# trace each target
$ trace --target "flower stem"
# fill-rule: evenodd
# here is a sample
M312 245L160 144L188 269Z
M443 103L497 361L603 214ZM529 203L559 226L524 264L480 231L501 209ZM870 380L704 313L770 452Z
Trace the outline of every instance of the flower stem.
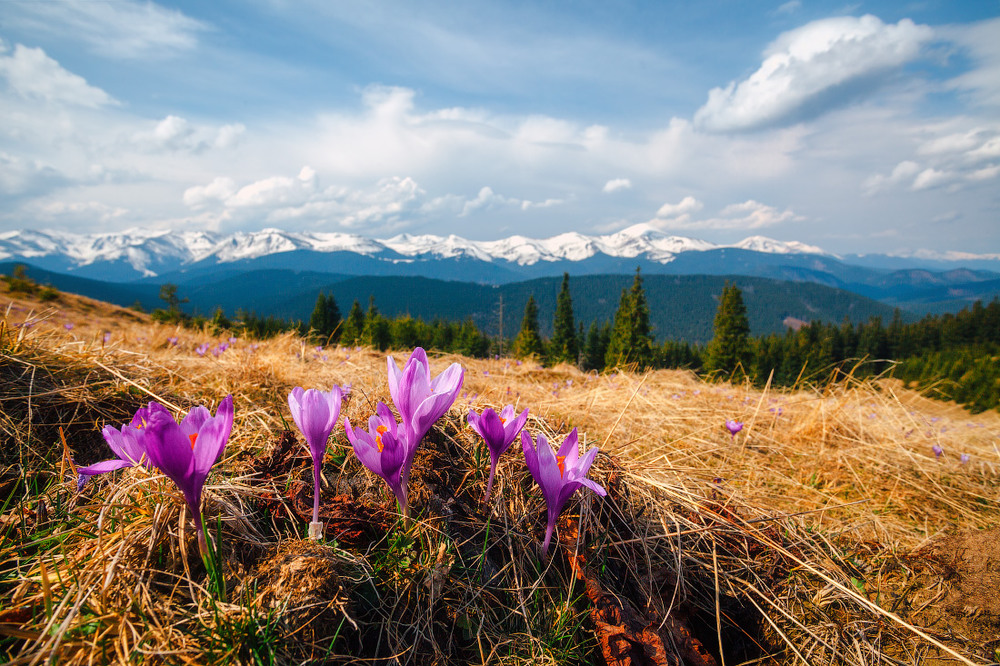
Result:
M490 472L486 492L483 501L484 508L488 506L491 495L495 474L495 464L491 464Z
M322 457L314 462L314 502L312 523L319 523L320 489L320 484Z
M541 547L542 558L543 562L548 562L548 552L555 525L555 519L550 512L545 538Z

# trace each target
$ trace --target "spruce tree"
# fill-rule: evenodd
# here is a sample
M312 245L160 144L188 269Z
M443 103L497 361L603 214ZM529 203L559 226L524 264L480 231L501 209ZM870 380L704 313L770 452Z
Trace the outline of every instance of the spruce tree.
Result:
M723 289L713 324L713 338L706 350L705 368L710 373L715 372L729 375L740 368L744 374L750 369L752 354L749 335L750 331L746 310L740 289L734 284L727 281Z
M569 273L564 273L561 289L558 295L556 308L553 323L553 337L550 344L551 363L556 364L561 362L576 363L578 359L578 347L571 300L569 289Z
M634 364L641 368L651 366L654 360L653 341L649 319L649 309L646 299L638 266L632 286L629 290L623 290L605 354L605 367Z
M358 300L355 300L342 328L341 341L346 345L356 345L361 338L365 327L365 317Z
M309 326L318 340L327 341L336 332L341 320L339 309L332 295L327 296L321 291L318 296L316 304L310 318Z
M520 331L514 341L512 350L515 357L522 358L533 356L540 358L544 355L544 344L539 334L538 313L538 308L532 294L530 295L526 305Z

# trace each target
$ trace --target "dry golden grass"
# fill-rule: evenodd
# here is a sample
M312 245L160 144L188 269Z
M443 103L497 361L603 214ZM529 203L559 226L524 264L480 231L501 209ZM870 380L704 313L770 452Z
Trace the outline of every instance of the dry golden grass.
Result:
M434 357L435 372L457 360L467 369L463 395L432 435L413 490L420 520L409 528L394 523L387 491L348 454L341 429L327 470L330 498L353 495L380 535L362 547L306 544L292 499L297 483L307 478L300 460L263 480L259 462L290 421L284 397L293 386L353 385L343 413L354 421L368 417L377 401L388 401L384 353L335 347L320 351L290 335L258 343L240 340L224 353L197 355L198 345L228 338L153 323L145 316L68 294L47 305L0 290L5 315L0 327L0 429L4 442L0 456L0 653L13 663L314 663L396 659L401 663L454 663L458 659L495 663L586 663L597 654L592 631L597 620L569 561L577 552L621 603L664 627L672 616L684 617L716 660L782 663L986 663L997 658L1000 614L992 607L947 610L965 579L930 549L945 535L1000 534L1000 418L928 400L891 382L842 382L818 389L787 391L704 383L684 372L584 374L571 367L541 368L533 362ZM107 456L98 428L127 420L132 410L153 398L183 413L196 404L214 404L233 393L237 410L232 439L207 488L206 522L218 528L227 560L228 603L211 592L174 489L164 478L136 468L96 478L80 496L57 429L75 458L89 463ZM467 410L510 404L532 410L528 428L558 440L576 426L587 446L601 446L595 476L612 491L606 501L580 494L560 524L563 554L540 570L535 556L543 512L515 448L502 461L495 493L502 499L489 515L477 512L485 470L467 471L484 453L463 418ZM735 439L723 428L726 418L746 423ZM359 602L370 587L388 607ZM696 663L676 644L671 663ZM255 644L255 635L279 643L277 652Z

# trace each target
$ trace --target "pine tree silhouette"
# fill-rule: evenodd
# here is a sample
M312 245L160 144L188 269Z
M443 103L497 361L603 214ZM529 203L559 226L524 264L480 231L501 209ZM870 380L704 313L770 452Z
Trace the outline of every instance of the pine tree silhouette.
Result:
M532 356L540 358L544 356L544 343L539 335L538 308L532 294L527 301L520 330L513 344L513 355L518 358L526 358Z
M713 325L713 338L706 349L705 368L707 372L730 374L739 370L745 374L749 371L752 358L752 351L749 338L750 332L746 308L743 302L741 290L734 284L727 281L721 294Z
M605 354L605 367L634 364L641 368L650 367L654 360L653 341L649 319L649 309L646 299L639 268L637 267L634 282L629 290L623 290Z
M578 357L579 351L569 286L569 273L564 273L561 289L558 295L556 308L553 321L553 335L550 345L550 359L553 364L564 362L576 364Z

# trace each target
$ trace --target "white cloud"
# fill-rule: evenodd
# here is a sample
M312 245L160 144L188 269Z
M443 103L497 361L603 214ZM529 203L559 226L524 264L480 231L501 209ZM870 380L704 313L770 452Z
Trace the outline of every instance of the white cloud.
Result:
M85 79L63 68L40 48L32 48L17 44L11 55L0 55L0 76L6 79L8 88L23 98L93 108L114 104L115 100L104 91L88 84Z
M212 148L223 149L232 149L238 145L246 130L243 124L229 124L218 127L194 125L184 118L176 115L169 115L162 120L158 121L152 129L136 132L133 136L133 142L146 150L155 151L188 151L198 153Z
M874 15L858 17L841 17L818 20L781 35L771 44L759 69L743 81L711 90L706 104L697 111L694 118L697 125L705 130L724 132L750 130L788 124L819 115L831 108L848 102L880 85L885 75L919 56L921 48L934 34L929 27L914 24L909 18L888 26Z
M913 161L909 160L904 160L895 166L892 172L888 175L875 174L869 177L863 184L863 189L865 193L871 195L901 183L908 182L920 172L920 165Z
M130 213L127 209L120 207L115 207L96 201L76 202L55 201L39 205L37 215L51 221L57 218L64 218L78 222L87 223L97 222L102 223L110 223L123 218Z
M116 0L112 3L89 0L61 0L57 2L4 2L5 22L25 30L53 35L63 40L81 40L92 51L115 58L145 58L161 56L192 49L197 45L197 35L208 29L206 25L175 10L165 8L153 2L139 2L132 0Z
M696 230L718 230L727 229L750 230L772 226L786 222L799 222L806 218L796 214L790 209L780 210L774 207L752 200L726 206L715 217L702 219L693 219L691 213L701 209L701 204L691 197L686 197L681 203L673 206L665 206L670 217L659 215L649 223L659 228L691 231Z
M195 208L201 207L210 202L223 202L235 194L237 187L236 183L232 178L224 177L216 177L212 182L204 186L194 186L187 189L183 195L183 200L186 205Z
M603 188L603 192L610 193L630 189L632 188L632 183L630 179L626 178L616 178L607 181Z
M965 54L972 60L973 64L966 72L950 80L947 84L949 88L963 92L977 105L995 109L1000 106L1000 40L996 39L1000 31L1000 17L969 25L952 25L941 28L940 32L962 48Z
M801 4L800 0L789 0L778 7L774 12L778 14L789 14L797 12L801 8Z
M674 218L689 215L702 209L704 204L690 195L684 197L679 203L675 204L665 203L657 212L656 217L660 219Z

